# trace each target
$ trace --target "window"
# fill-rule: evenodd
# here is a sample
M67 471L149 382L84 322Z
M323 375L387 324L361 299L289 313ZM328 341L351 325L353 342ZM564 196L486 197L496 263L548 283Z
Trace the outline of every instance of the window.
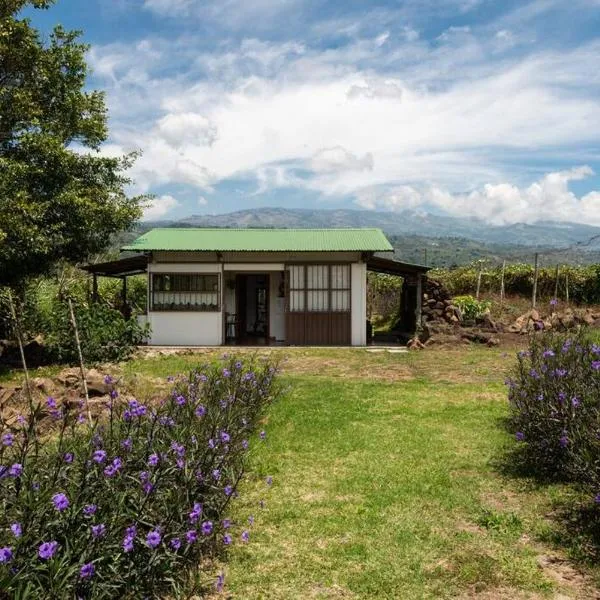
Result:
M151 301L151 310L156 311L220 311L220 285L219 274L190 274L168 273L153 273L152 278Z
M288 267L289 287L288 312L350 312L350 265L291 265Z

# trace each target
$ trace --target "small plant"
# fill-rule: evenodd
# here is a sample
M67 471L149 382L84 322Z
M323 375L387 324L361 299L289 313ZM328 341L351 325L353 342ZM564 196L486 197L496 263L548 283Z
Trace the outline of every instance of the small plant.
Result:
M276 367L268 362L242 361L232 356L220 363L193 370L188 377L174 380L172 393L155 407L132 399L121 401L115 386L106 410L90 424L84 403L69 402L59 405L53 398L32 407L29 417L20 416L14 426L0 429L0 598L133 598L184 597L186 593L200 593L197 580L208 576L199 569L232 543L247 543L250 533L225 517L230 503L237 495L238 483L244 474L247 453L264 410L277 395ZM56 429L42 436L39 424L49 416L56 421ZM220 575L216 586L223 585Z
M463 296L454 296L453 301L454 305L460 309L463 316L463 319L468 321L477 319L485 314L491 308L491 301L480 301L469 295L465 295Z
M520 456L525 465L542 473L561 480L571 480L591 485L597 491L600 484L600 347L589 340L584 331L572 336L545 333L532 336L528 350L519 352L514 374L507 381L511 413L511 428L521 448Z

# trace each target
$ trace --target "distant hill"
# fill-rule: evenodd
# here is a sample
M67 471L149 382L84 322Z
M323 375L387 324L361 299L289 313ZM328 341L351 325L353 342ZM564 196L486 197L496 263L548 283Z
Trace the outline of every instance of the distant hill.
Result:
M447 267L464 264L483 259L496 263L506 260L510 262L532 262L534 253L539 251L542 265L565 264L587 264L600 262L600 227L571 223L543 222L502 226L492 226L480 220L419 213L409 211L395 212L343 209L289 209L276 207L251 209L216 215L195 215L176 221L142 222L131 232L119 236L120 245L127 243L142 233L154 227L298 228L357 227L379 227L389 236L398 257L409 262L426 263L431 266ZM589 241L597 235L599 240Z
M600 227L571 223L539 222L535 224L521 224L502 226L492 226L480 220L418 213L412 211L392 212L344 209L308 209L258 208L217 215L193 215L177 222L177 226L210 227L268 227L309 228L332 227L379 227L388 235L415 235L429 237L450 237L470 239L488 243L494 243L529 246L567 246L587 240L596 235L600 236ZM600 250L600 239L595 248Z

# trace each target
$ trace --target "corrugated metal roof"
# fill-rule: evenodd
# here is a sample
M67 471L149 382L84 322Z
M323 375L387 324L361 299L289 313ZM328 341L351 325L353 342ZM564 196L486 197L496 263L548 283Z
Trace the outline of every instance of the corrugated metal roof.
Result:
M240 251L263 252L372 251L390 251L394 249L380 229L239 229L193 228L157 228L146 233L121 249L137 251L200 251L231 252Z

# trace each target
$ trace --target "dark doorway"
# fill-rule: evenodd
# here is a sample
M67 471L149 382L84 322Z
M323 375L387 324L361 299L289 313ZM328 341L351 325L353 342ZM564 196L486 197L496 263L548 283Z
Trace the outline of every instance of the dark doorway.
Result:
M236 343L241 344L254 345L268 344L269 336L269 274L236 274L236 311L239 328L237 335Z

